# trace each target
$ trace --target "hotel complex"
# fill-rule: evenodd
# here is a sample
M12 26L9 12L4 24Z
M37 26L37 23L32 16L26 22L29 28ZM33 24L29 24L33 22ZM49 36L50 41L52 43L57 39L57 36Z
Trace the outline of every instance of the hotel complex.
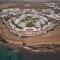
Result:
M13 8L8 8L6 9L2 9L2 11L0 15L0 17L3 23L4 23L11 33L17 35L18 37L25 36L36 36L44 34L53 29L54 29L54 27L60 23L60 13L55 13L55 11L51 9L43 9L40 11L38 11L34 9L27 9ZM55 3L49 3L51 4L45 3L44 2L45 5L51 7L55 8L58 6L55 6ZM25 6L27 6L26 4Z

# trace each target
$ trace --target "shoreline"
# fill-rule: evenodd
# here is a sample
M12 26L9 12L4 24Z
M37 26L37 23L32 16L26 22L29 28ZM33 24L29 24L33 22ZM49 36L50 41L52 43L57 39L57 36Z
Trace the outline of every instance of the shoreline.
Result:
M12 45L8 43L0 42L0 44L2 44L9 49L11 49L16 52L16 50L19 51L29 51L35 53L55 53L60 52L60 44L41 44L38 46L22 46L16 45Z
M53 44L54 45L55 44L55 45L60 45L60 23L59 26L56 27L53 31L51 31L46 34L42 36L36 36L36 37L28 37L28 38L18 38L17 36L15 36L10 33L7 28L7 29L4 24L1 23L0 26L1 29L0 29L1 31L0 31L0 36L1 36L1 38L3 38L4 40L7 41L8 44L10 44L13 49L13 46L15 46L15 48L18 48L18 47L22 48L22 47L19 46L25 46L23 48L28 50L30 49L31 52L31 46L34 47L34 49L36 49L36 47L35 46L40 45L40 44L44 46L41 50L43 49L44 50L45 49L46 52L48 49L46 47L48 47L49 48L49 46L48 45L52 45ZM13 5L9 4L8 6L10 7L22 7L20 6L21 4L18 3L18 4L16 3L16 4L12 4ZM40 4L38 4L36 5L36 8L39 8L40 7ZM33 5L33 8L35 8L35 3L31 5ZM39 52L39 50L32 50L37 52ZM54 50L56 50L55 47L52 47L52 49L54 48ZM56 47L59 51L60 47L58 48ZM41 5L41 8L44 8L42 7L43 5ZM2 8L2 5L5 5L5 4L3 4L1 5ZM7 5L3 7L6 7L7 8ZM16 47L17 45L18 47ZM41 48L41 47L38 47ZM47 45L47 46L46 45ZM30 47L29 46L30 46ZM46 46L46 47L45 47ZM27 48L28 48L28 49ZM51 51L51 50L50 51Z

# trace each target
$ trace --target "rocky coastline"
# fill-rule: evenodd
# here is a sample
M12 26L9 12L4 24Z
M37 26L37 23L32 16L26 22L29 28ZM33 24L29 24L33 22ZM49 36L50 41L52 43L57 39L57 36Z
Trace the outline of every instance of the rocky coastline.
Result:
M53 60L57 59L55 60L60 59L59 55L60 57L60 44L42 44L38 46L37 45L37 49L36 47L33 47L29 46L31 47L23 46L12 46L11 48L10 44L2 43L0 43L0 47L4 48L5 47L6 48L8 48L8 50L12 51L17 54L18 57L21 58L20 56L22 56L23 60L37 60L38 58L38 60L42 59L44 60L47 59L45 60L51 59L55 59ZM39 47L40 48L38 48L38 47ZM38 51L37 52L37 50L38 50ZM4 47L3 47L3 46L4 46Z
M15 44L11 44L7 42L4 40L2 41L1 37L0 40L0 44L2 44L6 47L15 51L15 52L20 51L24 51L22 52L27 51L29 51L35 53L56 53L60 52L60 44L41 44L33 46L22 45L22 46Z

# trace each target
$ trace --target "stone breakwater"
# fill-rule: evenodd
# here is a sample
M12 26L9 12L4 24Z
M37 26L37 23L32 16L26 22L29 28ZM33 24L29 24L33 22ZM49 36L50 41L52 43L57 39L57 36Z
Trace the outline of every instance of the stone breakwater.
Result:
M38 47L32 47L34 46L30 47L25 48L25 49L33 52L38 52L36 53L41 52L39 53L48 52L52 52L53 53L60 52L60 45L48 44L41 44L43 45L38 45L41 47L36 46Z
M12 44L8 43L0 42L0 46L2 44L6 47L15 51L15 52L19 51L17 52L22 51L24 52L27 51L35 53L56 53L60 52L60 44L43 44L35 45L31 46L23 45L22 46L18 44Z
M11 48L15 51L17 52L18 51L23 51L23 52L27 51L35 53L56 53L60 52L60 44L42 44L35 46L25 46L13 45L15 44L12 45L8 44L7 46Z

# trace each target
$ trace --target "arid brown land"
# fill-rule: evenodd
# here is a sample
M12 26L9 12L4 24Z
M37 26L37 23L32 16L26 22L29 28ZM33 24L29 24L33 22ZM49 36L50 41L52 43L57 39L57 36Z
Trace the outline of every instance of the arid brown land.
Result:
M8 42L13 44L20 44L20 45L23 45L23 43L27 45L37 45L37 44L60 44L60 24L53 31L51 31L46 34L40 36L35 36L35 37L20 38L12 34L12 33L10 33L6 26L0 22L0 36ZM13 3L13 4L9 3L8 5L5 3L0 5L0 9L2 6L3 8L7 8L7 7L15 7L16 6L16 7L19 7L21 5L20 3L19 4L16 3L16 4ZM39 4L37 4L38 6ZM36 7L37 8L37 6ZM17 4L17 5L16 5ZM4 5L4 6L3 5ZM34 6L33 6L34 7ZM43 7L43 6L42 6ZM31 8L31 7L30 7Z

